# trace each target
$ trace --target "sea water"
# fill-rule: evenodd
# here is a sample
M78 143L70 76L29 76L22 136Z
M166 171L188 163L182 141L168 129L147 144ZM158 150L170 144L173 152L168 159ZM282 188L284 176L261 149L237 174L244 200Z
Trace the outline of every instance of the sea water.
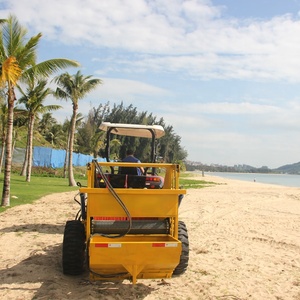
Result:
M300 175L284 174L272 174L250 173L241 173L221 172L207 172L204 174L215 176L231 179L256 182L262 183L279 185L293 187L300 187Z

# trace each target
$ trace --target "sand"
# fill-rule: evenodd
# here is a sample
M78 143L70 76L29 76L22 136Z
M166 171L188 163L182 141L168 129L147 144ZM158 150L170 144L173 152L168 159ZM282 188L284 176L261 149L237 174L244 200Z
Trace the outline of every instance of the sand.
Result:
M24 300L29 299L103 299L111 300L118 299L145 299L149 300L166 299L249 299L300 300L300 188L285 187L224 179L217 177L206 176L202 179L219 183L203 189L189 189L180 207L180 219L186 223L189 232L190 248L190 260L187 272L180 277L164 280L139 280L135 286L127 280L119 282L89 282L87 272L80 276L69 277L62 274L61 257L63 231L66 220L73 219L79 208L78 204L73 201L76 192L54 194L41 198L33 204L11 208L0 215L0 299Z

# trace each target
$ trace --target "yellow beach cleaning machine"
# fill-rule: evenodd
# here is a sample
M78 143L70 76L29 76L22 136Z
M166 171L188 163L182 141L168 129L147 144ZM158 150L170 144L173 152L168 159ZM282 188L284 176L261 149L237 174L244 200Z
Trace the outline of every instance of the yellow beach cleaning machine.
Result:
M164 135L163 127L156 125L144 125L111 123L105 122L99 127L107 133L106 158L107 162L99 162L95 160L87 165L87 187L80 186L79 190L80 200L76 200L81 206L75 220L67 221L64 232L62 260L63 272L68 275L78 275L84 272L86 266L90 275L90 280L117 280L130 279L134 285L140 279L158 279L169 278L183 274L188 267L189 253L189 245L187 229L184 222L178 220L178 212L180 203L186 191L179 188L179 164L155 163L155 140ZM148 138L152 138L152 161L148 163L139 163L138 167L143 167L145 171L143 175L137 175L131 171L137 168L137 163L109 162L109 137L114 134Z

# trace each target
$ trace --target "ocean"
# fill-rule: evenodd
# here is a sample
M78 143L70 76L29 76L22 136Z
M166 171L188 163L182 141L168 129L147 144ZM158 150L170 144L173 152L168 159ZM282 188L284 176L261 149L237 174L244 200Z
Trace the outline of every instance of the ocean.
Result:
M282 174L272 174L250 173L241 173L221 172L205 172L205 174L215 176L231 179L247 181L253 181L262 183L279 185L283 186L296 187L300 187L300 175Z

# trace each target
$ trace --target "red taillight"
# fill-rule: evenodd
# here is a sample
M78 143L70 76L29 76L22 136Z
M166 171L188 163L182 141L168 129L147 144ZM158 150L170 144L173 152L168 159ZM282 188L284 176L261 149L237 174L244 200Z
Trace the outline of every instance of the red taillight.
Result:
M147 178L146 176L146 181L159 182L161 181L159 177L152 177L148 176Z

